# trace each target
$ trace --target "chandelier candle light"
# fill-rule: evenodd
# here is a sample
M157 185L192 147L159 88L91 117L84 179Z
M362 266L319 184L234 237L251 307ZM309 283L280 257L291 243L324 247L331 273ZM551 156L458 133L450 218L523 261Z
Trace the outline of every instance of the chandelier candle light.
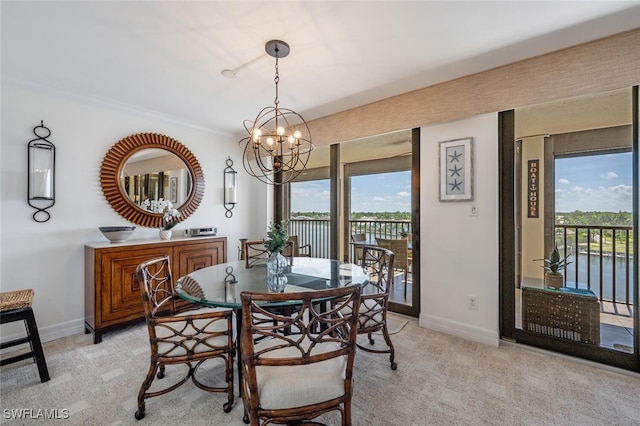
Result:
M309 129L306 122L301 115L292 110L280 107L278 95L279 74L278 59L288 56L290 49L286 42L279 40L272 40L266 43L265 50L270 56L275 57L275 97L274 106L264 107L253 122L245 121L244 125L249 135L240 141L240 145L244 145L243 165L247 172L266 184L277 185L289 182L294 179L306 169L310 153L313 149Z

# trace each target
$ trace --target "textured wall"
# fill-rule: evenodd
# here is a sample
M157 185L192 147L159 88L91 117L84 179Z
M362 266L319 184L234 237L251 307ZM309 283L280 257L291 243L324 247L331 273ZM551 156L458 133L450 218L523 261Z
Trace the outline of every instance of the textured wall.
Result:
M622 88L640 83L640 29L638 29L522 61L404 94L312 121L309 125L315 144L322 145L431 124L456 120L484 113L495 112L570 97Z

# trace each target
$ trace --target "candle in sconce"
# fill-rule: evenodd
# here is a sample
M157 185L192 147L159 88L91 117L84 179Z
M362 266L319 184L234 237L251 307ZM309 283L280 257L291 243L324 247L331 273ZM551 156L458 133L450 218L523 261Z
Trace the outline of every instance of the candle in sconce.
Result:
M238 298L237 291L237 281L226 281L225 284L225 290L226 302L236 303L234 302L236 302Z
M228 187L226 188L225 199L225 203L228 204L234 204L237 202L236 199L236 188L234 187Z
M52 198L51 177L51 169L45 169L43 170L37 170L31 173L32 185L32 198Z

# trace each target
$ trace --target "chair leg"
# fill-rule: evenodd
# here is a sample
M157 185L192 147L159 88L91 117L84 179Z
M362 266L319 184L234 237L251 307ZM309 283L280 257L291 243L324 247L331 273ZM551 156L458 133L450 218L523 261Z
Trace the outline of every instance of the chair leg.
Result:
M229 354L225 359L226 376L227 390L227 395L228 401L223 406L223 410L225 413L229 413L233 407L235 394L234 396L233 379L233 371L234 367L233 360L233 355L234 349L232 348Z
M352 424L351 419L351 401L349 398L344 404L344 411L342 414L342 426L349 426Z
M28 309L26 315L26 321L29 337L30 335L30 342L35 358L40 378L42 383L49 381L50 378L40 338L33 311L32 309Z
M389 347L390 351L390 359L391 367L392 371L397 369L397 364L394 360L395 356L395 352L394 347L389 334L386 322L386 318L385 320L385 324L382 331L383 331L383 336L388 347Z
M138 393L138 409L134 415L137 420L141 420L145 415L145 396L146 392L150 387L154 379L159 366L157 362L151 362L148 372L147 376L142 384ZM161 372L164 372L164 365L161 366Z
M157 374L157 378L160 379L164 378L165 374L165 366L163 363L159 368Z

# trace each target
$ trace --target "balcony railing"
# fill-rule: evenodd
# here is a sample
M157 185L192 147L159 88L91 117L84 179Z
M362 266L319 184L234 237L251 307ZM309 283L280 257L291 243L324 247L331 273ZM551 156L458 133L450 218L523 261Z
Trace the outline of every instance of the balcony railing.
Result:
M403 236L411 234L411 224L410 220L349 220L349 227L350 230L349 235L358 234L366 234L366 240L375 240L379 238L388 239L401 239ZM349 247L348 250L351 259L355 259L354 251L354 247Z
M560 252L571 254L565 273L566 286L588 288L598 295L601 302L623 303L630 306L633 302L633 265L634 257L631 251L631 226L604 226L556 225L556 243ZM330 223L328 219L292 219L289 223L289 234L298 236L301 245L310 244L312 257L329 257ZM411 232L411 223L407 220L350 220L348 235L363 233L369 241L378 238L400 239L404 232ZM348 252L353 257L352 248L348 247Z
M624 226L555 225L555 241L562 257L566 253L571 255L567 261L571 262L567 267L565 273L565 286L588 288L598 295L601 302L623 303L630 306L633 302L633 267L634 257L631 251L631 227Z
M330 227L330 223L328 219L292 219L289 222L289 234L298 236L300 245L310 244L311 248L311 256L329 258ZM370 241L377 238L398 239L406 232L411 233L411 222L408 220L350 220L348 236L352 234L364 233ZM352 249L350 246L347 250L351 254Z
M310 253L312 257L329 258L330 236L330 221L327 219L291 219L289 222L289 235L297 235L300 246L310 244Z
M350 230L349 235L356 234L366 234L368 240L373 240L377 238L392 239L400 239L403 235L403 233L411 233L411 222L408 220L350 220L349 223Z

